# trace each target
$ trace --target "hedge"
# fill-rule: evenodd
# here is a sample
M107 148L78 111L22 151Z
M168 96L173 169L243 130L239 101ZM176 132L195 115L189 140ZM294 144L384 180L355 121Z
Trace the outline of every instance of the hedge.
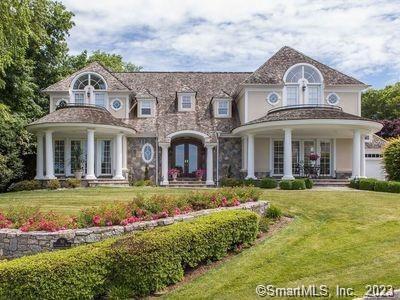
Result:
M306 189L306 183L304 179L296 179L292 180L283 180L279 182L279 185L280 189L285 190L302 190Z
M236 211L225 211L201 217L191 221L124 236L117 239L109 239L102 242L66 250L35 255L0 263L0 299L91 299L107 296L113 299L147 295L166 286L181 281L186 267L194 267L203 262L220 259L230 250L241 244L252 243L255 239L258 229L258 215L252 212L243 210Z
M292 181L290 180L281 180L279 183L279 185L280 189L285 190L291 190L292 188Z
M119 298L134 296L144 296L161 289L182 279L186 267L196 267L199 263L211 260L217 260L225 256L228 250L232 250L236 245L254 242L258 229L258 215L248 211L230 211L228 212L218 213L198 219L194 222L190 222L182 224L177 224L151 231L147 231L120 239L113 247L114 263L111 296Z
M109 276L111 261L109 256L110 246L114 240L110 239L103 242L82 246L67 250L62 251L38 254L0 263L0 299L92 299L97 295L105 294L106 290L106 283Z
M40 181L36 180L26 180L18 182L12 184L8 189L8 191L12 192L21 191L27 191L41 189L42 187Z
M350 181L350 187L353 188L363 190L368 190L381 192L400 193L400 182L394 181L381 181L376 179L368 178L366 179L354 179Z
M265 177L260 180L259 185L260 188L268 189L272 189L277 187L278 185L277 180L273 178Z

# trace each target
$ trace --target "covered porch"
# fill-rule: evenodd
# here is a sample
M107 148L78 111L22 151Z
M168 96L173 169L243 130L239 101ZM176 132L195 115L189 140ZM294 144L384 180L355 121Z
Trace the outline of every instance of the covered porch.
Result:
M274 111L263 118L237 128L232 132L243 137L243 168L246 178L254 178L266 176L271 176L283 179L293 179L295 177L330 178L343 179L365 177L365 136L380 130L382 124L347 114L336 108L288 108ZM317 110L319 118L311 118L316 112L311 110ZM287 119L282 121L283 116Z
M127 181L127 136L134 135L134 129L128 128L125 124L111 116L109 112L102 108L85 106L81 107L74 106L59 109L29 125L29 130L37 135L37 148L36 179L40 180L63 179L82 175L82 179L88 181L110 180Z

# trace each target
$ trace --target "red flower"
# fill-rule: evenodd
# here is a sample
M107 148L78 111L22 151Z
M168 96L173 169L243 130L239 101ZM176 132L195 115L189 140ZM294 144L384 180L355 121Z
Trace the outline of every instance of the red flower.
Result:
M237 206L240 205L240 201L239 200L235 198L234 200L233 198L233 203L232 201L233 206Z
M174 212L174 216L179 215L181 214L181 210L179 208L175 208Z
M99 215L95 215L92 220L93 224L97 226L100 226L101 222L101 217Z

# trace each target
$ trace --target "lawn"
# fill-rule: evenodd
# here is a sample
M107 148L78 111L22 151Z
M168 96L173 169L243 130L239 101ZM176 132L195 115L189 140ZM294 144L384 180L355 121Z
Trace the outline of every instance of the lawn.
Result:
M293 287L304 284L324 284L329 286L332 292L336 285L355 288L357 296L363 293L367 284L391 284L400 289L400 196L396 194L354 191L283 191L265 191L265 199L270 201L285 212L295 216L295 220L280 232L256 246L246 250L210 271L164 296L167 299L256 299L255 289L258 284L272 284L279 287ZM175 193L188 193L188 190L153 188L96 188L59 191L38 191L0 194L0 208L18 204L39 205L45 210L51 210L68 214L75 213L81 208L108 201L118 200L129 201L135 193L149 194L162 192Z

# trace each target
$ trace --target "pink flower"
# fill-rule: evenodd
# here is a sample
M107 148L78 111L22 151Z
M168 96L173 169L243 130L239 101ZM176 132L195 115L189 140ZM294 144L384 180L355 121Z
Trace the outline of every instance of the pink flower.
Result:
M240 205L240 201L239 200L235 198L232 203L234 205L232 206L236 206Z
M125 226L129 224L128 220L126 219L125 219L121 221L120 224L120 225Z
M97 226L100 226L101 222L101 217L99 215L95 215L92 220L93 224Z
M179 208L175 208L174 212L174 216L179 215L181 214L181 210Z
M112 221L107 221L106 224L106 226L112 226L113 225Z

